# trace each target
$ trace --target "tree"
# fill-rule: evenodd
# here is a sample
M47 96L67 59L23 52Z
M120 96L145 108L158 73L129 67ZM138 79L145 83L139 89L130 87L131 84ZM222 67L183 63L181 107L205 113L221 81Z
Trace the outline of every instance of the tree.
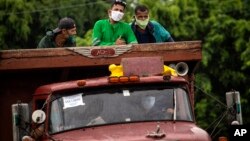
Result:
M29 0L31 1L23 0L0 0L0 4L1 9L5 9L0 11L0 22L1 20L0 29L0 38L4 40L0 40L0 49L7 49L36 48L39 41L45 34L46 30L50 30L56 28L58 22L60 18L65 17L71 17L76 21L78 36L82 37L86 34L89 29L91 29L95 21L99 19L107 16L107 10L110 5L107 1L93 0L38 0Z
M29 11L33 11L34 9L34 0L30 0L28 3L27 0L1 0L0 2L0 6L2 10L0 12L0 39L1 37L0 44L0 49L10 49L8 48L15 49L20 47L18 46L24 46L26 45L30 35L31 31L30 24L32 24L32 17Z

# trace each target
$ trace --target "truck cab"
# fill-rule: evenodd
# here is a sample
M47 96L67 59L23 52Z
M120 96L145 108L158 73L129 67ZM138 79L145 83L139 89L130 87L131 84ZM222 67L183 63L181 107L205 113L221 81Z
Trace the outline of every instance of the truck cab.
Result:
M109 74L98 77L87 77L80 79L42 85L35 90L32 101L32 124L29 134L25 135L21 140L33 141L31 140L76 141L85 140L90 141L104 140L135 141L150 141L154 140L179 141L210 141L211 139L206 131L197 126L195 121L194 106L194 92L193 87L194 71L200 60L173 60L167 61L159 54L151 56L121 57L120 63L109 61L111 62L102 68L108 70ZM95 55L100 53L102 57L94 58L96 59L102 59L108 55L116 53L109 48L91 48Z
M121 141L136 140L155 140L159 139L170 140L183 140L187 141L210 140L206 132L195 125L194 114L190 104L188 84L185 79L173 77L166 81L163 76L152 76L150 77L141 77L137 82L119 82L110 84L108 77L88 80L83 80L54 84L40 87L35 94L34 98L43 96L47 102L45 110L46 114L46 119L44 124L45 128L45 133L44 139L62 140L66 141L81 140L95 141L100 140L117 140ZM63 85L72 86L69 90L64 90Z

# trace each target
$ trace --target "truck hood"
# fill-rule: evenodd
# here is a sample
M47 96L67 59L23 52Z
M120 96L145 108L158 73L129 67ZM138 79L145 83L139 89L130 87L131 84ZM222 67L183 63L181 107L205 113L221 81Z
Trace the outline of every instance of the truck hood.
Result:
M92 127L74 130L64 132L52 135L51 137L57 141L150 141L154 140L161 141L209 141L211 140L208 134L202 129L197 127L194 123L186 122L178 122L180 121L174 123L169 121L164 122L144 122L136 123L120 124L104 126ZM156 133L158 128L158 135Z

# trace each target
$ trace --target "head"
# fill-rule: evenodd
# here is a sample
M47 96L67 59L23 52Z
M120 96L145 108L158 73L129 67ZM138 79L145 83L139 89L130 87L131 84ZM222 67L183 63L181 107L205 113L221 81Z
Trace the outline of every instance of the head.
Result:
M108 10L108 14L110 18L110 20L112 23L120 21L123 17L125 11L126 5L126 1L124 0L113 0L113 2L110 9Z
M58 27L52 31L57 34L61 34L65 39L69 38L71 36L76 35L76 26L74 20L70 18L66 17L61 19L60 20L58 24Z
M147 97L143 97L141 103L142 101L142 105L145 110L148 111L155 105L155 99L156 101L155 97L151 96L145 96Z
M135 15L134 14L135 21L138 26L143 29L145 29L149 21L149 9L144 5L140 5L136 6L134 13Z

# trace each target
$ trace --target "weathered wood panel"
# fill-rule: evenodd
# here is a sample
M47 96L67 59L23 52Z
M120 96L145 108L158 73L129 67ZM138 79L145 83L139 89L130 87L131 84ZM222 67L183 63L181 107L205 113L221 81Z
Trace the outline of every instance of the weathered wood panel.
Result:
M0 70L9 70L28 69L51 68L76 67L97 66L108 65L114 63L119 65L121 58L128 57L135 57L142 56L146 57L153 56L162 56L165 62L178 61L194 61L201 60L201 41L191 41L189 42L160 43L154 44L144 44L132 45L131 50L120 55L116 57L91 58L82 55L72 50L79 50L83 48L95 48L93 47L79 47L71 49L67 48L45 49L33 49L1 51L0 54Z

